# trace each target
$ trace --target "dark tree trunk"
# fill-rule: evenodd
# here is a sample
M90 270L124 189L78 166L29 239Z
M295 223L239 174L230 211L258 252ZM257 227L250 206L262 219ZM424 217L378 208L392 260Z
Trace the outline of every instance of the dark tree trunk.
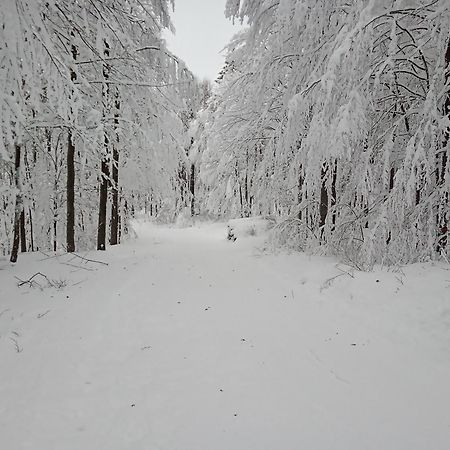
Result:
M396 172L395 168L391 168L390 172L389 185L389 191L392 191L394 187L395 176Z
M190 183L189 185L191 197L191 216L195 216L195 165L191 163L190 179Z
M446 70L445 77L445 82L448 87L450 82L450 39L449 39L446 52L445 59ZM445 98L444 109L444 115L450 118L450 90L449 86ZM449 143L450 137L450 129L447 128L444 139L444 148ZM445 157L448 157L447 153Z
M30 207L29 209L29 214L30 232L30 239L31 251L34 252L34 233L33 224L32 211Z
M67 159L67 219L66 230L67 252L71 253L75 251L75 166L74 162L75 154L75 147L73 143L72 131L69 131L68 136Z
M328 211L328 199L327 180L328 164L324 163L321 170L321 190L320 194L319 217L320 217L319 224L319 228L323 228L326 222Z
M19 230L20 226L19 221L20 223L20 214L18 220L16 220L16 215L15 213L14 227L13 244L10 258L10 262L15 263L17 263L20 238L20 232ZM16 199L16 209L17 207L17 197Z
M107 208L107 197L108 193L109 173L109 162L103 158L101 165L101 176L100 189L99 212L98 228L97 245L97 250L106 250ZM107 138L105 136L105 143L107 142Z
M187 190L188 192L187 184L188 186L187 179L187 172L185 167L183 163L179 171L180 187L180 193L181 199L183 206L187 206Z
M118 190L119 171L118 167L119 161L119 154L118 149L114 147L113 150L112 180L113 185L112 190L111 222L111 232L110 245L117 245L119 241L119 188Z
M15 186L17 191L16 196L15 206L14 221L14 230L12 250L10 256L10 260L12 263L16 263L18 258L19 245L20 241L20 223L21 217L23 210L23 202L21 184L20 174L21 158L21 144L15 144Z
M335 208L337 201L337 193L336 189L337 175L337 162L336 160L333 167L328 163L323 163L321 171L321 189L320 196L319 217L320 215L319 227L323 228L326 222L327 217L331 208L331 215L332 213L331 221L333 226L333 230L336 222L336 213ZM327 182L331 176L331 183ZM328 186L330 184L330 191L329 193Z
M241 216L242 218L245 217L244 210L243 199L242 188L240 183L239 185L239 194L240 202Z
M299 206L303 201L303 186L304 182L303 169L302 165L300 164L299 168L298 187L297 200ZM299 210L297 214L298 219L302 221L303 216L301 210Z
M119 228L120 224L119 215L119 151L118 147L119 143L119 118L120 102L118 98L118 92L116 92L115 108L116 110L114 121L115 125L116 143L113 147L112 176L112 198L111 221L111 230L110 245L116 245L119 243Z
M245 206L244 213L245 217L249 217L249 198L248 179L248 171L246 171L244 182L244 192ZM248 167L248 163L247 161L247 165Z
M438 216L438 251L446 251L448 244L450 230L448 224L449 219L448 212L449 199L450 195L448 191L445 191L441 197ZM445 179L447 170L449 154L450 134L450 128L447 128L444 133L442 151L438 157L437 178L437 183L439 187L445 185ZM449 39L445 56L445 63L446 67L445 80L447 88L447 92L445 98L443 110L443 115L450 119L450 88L448 87L450 83L450 39Z
M22 211L20 217L20 241L21 253L23 253L27 252L26 239L25 215L26 214L22 206Z
M102 157L101 165L100 188L99 209L98 224L97 247L98 250L106 250L107 215L107 202L109 179L110 174L109 169L110 160L109 159L109 140L106 130L104 136L104 154ZM109 86L107 82L109 78L109 68L105 62L103 69L103 75L105 82L103 85L103 92L102 94L103 98L104 118L106 114L109 108ZM109 46L105 39L104 43L105 47L104 54L107 58L110 55Z
M70 129L68 134L67 157L67 205L66 212L67 210L66 225L66 236L67 252L71 253L75 251L75 149L74 138ZM73 61L76 61L78 52L76 46L72 44L71 50ZM75 71L71 69L70 74L72 83L76 82L77 76ZM73 31L71 36L74 36Z
M332 180L331 189L331 199L330 204L332 211L332 218L333 230L336 223L336 217L337 191L336 187L337 179L337 161L335 161L335 164L333 168Z
M53 222L53 234L54 238L53 241L53 251L56 252L58 247L57 236L58 229L57 224L57 220L56 215Z
M121 215L119 213L119 218L118 235L118 240L119 244L121 242L123 229L122 224L124 221ZM126 231L125 229L124 231Z
M20 219L20 248L21 253L25 253L28 251L26 237L26 219L25 208L24 205ZM24 150L23 161L24 177L32 193L34 191L32 181L30 165L27 156L27 150L25 147ZM35 112L36 111L32 110L33 119L35 116ZM32 146L35 146L34 142Z
M60 167L58 154L57 150L59 143L58 145L58 141L55 146L54 163L55 176L54 180L53 191L53 251L55 252L57 251L58 243L57 239L58 235L58 227L59 213L58 209L59 177L59 173ZM51 142L49 139L48 144L51 150ZM51 136L51 132L49 130L47 135Z

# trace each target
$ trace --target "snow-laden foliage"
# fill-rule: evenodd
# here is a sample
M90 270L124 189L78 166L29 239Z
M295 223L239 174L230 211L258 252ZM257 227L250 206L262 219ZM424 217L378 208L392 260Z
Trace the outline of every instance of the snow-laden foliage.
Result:
M98 219L99 190L106 189L108 223L119 225L118 234L126 233L128 219L149 203L160 206L164 201L173 203L179 195L178 169L185 156L183 139L184 127L181 114L186 108L186 101L199 89L185 65L167 50L161 36L163 28L172 28L169 12L173 2L169 0L97 0L83 1L5 0L0 11L0 115L0 198L3 213L0 217L0 253L10 252L19 219L23 249L55 249L66 247L66 228L70 228L70 207L74 213L73 226L77 248L93 247L102 218ZM71 189L75 192L73 202L70 197ZM70 157L74 168L71 174Z
M271 214L281 218L280 237L296 248L318 248L338 255L360 267L369 267L376 261L391 264L448 255L449 190L450 34L450 2L446 0L377 0L348 2L343 0L228 0L226 11L228 17L248 22L248 28L230 43L226 65L209 106L209 117L204 131L209 147L203 154L201 176L208 192L205 204L210 211L229 216Z

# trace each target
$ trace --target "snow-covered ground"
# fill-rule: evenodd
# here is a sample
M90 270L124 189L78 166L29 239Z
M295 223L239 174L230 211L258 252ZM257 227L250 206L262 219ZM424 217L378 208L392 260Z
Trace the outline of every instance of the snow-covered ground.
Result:
M86 257L107 262L108 266L65 255L51 259L40 253L22 256L16 267L0 260L0 449L5 450L448 450L450 446L450 266L441 264L418 264L395 271L382 270L359 274L331 259L300 254L266 254L257 249L262 240L254 236L227 242L225 224L173 229L142 224L136 227L139 238L103 253L92 252ZM41 286L18 285L15 277L25 280L40 270L57 287L46 287L47 281L39 275L35 279Z

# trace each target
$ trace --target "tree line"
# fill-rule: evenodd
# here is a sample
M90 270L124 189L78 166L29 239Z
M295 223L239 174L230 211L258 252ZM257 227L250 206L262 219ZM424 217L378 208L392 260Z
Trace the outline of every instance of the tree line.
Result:
M278 235L282 243L300 249L318 249L324 253L335 254L359 268L369 267L376 262L392 264L449 256L449 223L450 49L450 3L446 0L359 0L352 2L341 0L267 0L253 1L227 0L226 13L231 19L246 22L249 26L229 43L226 65L217 82L216 90L201 118L203 146L200 174L205 194L203 204L208 211L223 216L273 215L279 218Z
M127 231L130 217L149 204L156 209L165 199L179 197L180 186L179 172L186 162L185 144L186 112L194 108L200 85L181 61L166 48L162 35L163 30L172 28L169 11L174 2L167 0L5 0L0 11L0 118L0 199L2 210L0 217L0 253L9 254L11 261L16 262L19 251L64 249L70 252L80 249L96 248L103 251L107 244L115 245Z

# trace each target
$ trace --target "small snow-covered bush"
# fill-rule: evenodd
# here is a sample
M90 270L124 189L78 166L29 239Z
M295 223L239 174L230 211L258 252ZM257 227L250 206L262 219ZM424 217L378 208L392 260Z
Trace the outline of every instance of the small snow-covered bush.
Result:
M249 218L233 219L227 222L227 228L228 231L227 238L229 240L235 241L239 238L251 237L260 236L268 233L269 230L273 227L274 223L273 219L262 217L253 217Z

